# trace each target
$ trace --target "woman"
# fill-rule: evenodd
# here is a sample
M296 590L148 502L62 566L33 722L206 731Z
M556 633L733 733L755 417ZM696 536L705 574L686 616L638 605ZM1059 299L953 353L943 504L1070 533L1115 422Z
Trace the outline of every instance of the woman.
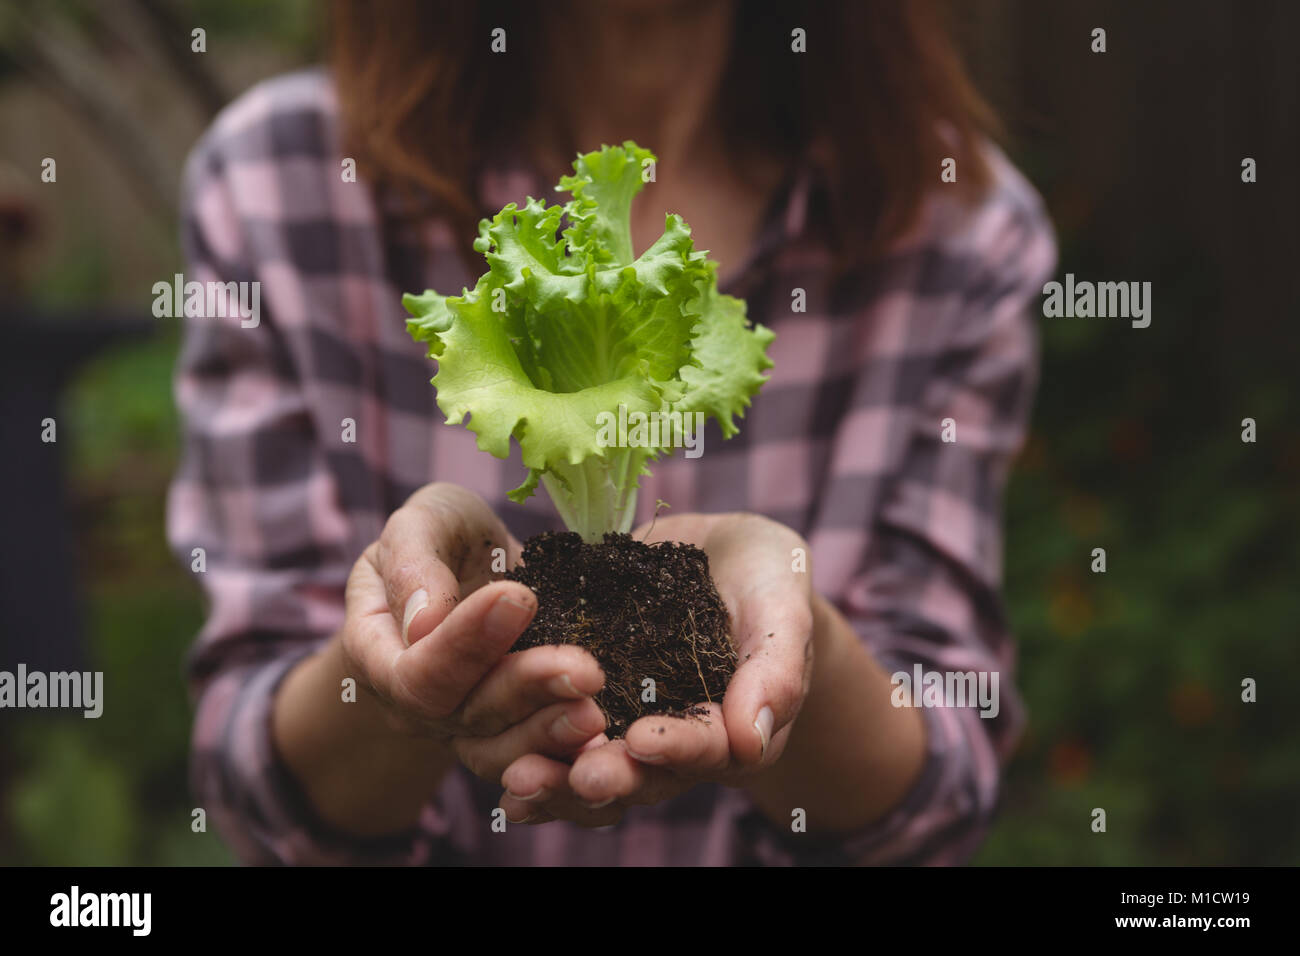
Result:
M825 4L789 15L771 4L738 2L429 5L336 3L332 68L263 83L226 110L196 149L187 172L185 235L191 279L261 282L259 326L191 319L176 381L187 450L170 498L169 537L186 562L203 547L211 612L193 653L195 787L241 857L252 862L676 863L951 862L972 853L995 807L999 768L1017 736L1021 713L1008 678L994 718L971 707L903 707L892 673L1007 671L1012 655L999 598L1001 486L1024 429L1035 374L1034 334L1024 310L1054 266L1054 245L1037 196L984 136L990 123L925 3ZM401 292L471 286L484 267L467 248L479 217L555 183L573 153L632 138L658 153L657 176L634 206L633 241L643 250L670 211L681 212L720 267L722 290L747 299L750 316L776 331L773 374L732 441L707 432L703 458L661 461L641 492L641 518L666 499L652 537L700 544L731 612L743 663L710 720L643 721L612 742L592 698L604 679L596 662L577 647L546 647L506 654L537 608L529 589L489 574L489 552L558 524L542 498L517 506L504 497L524 470L475 451L471 433L439 425L427 359L404 331ZM803 548L811 573L791 573Z

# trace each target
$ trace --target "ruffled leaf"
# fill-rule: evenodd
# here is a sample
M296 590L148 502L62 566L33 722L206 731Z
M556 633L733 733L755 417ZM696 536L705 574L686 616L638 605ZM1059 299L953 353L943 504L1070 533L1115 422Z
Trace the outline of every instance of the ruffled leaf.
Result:
M530 473L510 497L522 501L543 483L570 527L595 541L607 530L628 530L638 484L648 462L670 449L671 432L661 429L659 446L629 449L609 445L610 417L671 411L700 412L717 419L728 438L771 364L764 353L773 333L747 323L743 301L717 294L716 265L694 249L689 227L677 215L667 215L663 235L639 256L632 255L630 204L643 187L642 168L654 155L630 142L577 157L573 174L560 182L574 197L562 207L529 198L522 207L512 203L481 224L476 246L489 266L472 291L448 298L433 292L404 296L410 335L429 344L429 356L438 360L437 401L449 424L467 422L481 450L505 459L513 438Z

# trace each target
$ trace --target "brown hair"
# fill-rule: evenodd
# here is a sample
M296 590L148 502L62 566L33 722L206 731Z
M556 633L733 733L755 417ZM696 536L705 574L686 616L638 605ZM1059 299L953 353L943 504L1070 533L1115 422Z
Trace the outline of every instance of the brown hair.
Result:
M832 238L841 266L872 257L912 226L928 191L937 186L944 156L958 160L960 190L979 193L990 178L977 146L981 136L997 132L996 118L969 81L933 0L828 1L810 3L793 14L786 3L740 0L716 114L736 155L753 150L787 161L806 151L817 159L829 189ZM426 200L421 212L445 216L468 250L479 218L487 214L476 191L475 172L505 135L518 134L531 110L529 78L542 62L525 39L540 36L536 19L545 14L544 4L505 0L445 3L422 0L334 0L332 28L332 65L340 102L345 149L375 186ZM484 56L493 27L508 26L510 56ZM793 27L806 29L808 53L791 52Z

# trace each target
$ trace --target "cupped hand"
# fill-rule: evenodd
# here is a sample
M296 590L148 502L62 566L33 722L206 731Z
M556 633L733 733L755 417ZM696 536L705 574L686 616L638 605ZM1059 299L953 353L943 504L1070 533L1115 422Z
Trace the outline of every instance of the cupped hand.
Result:
M604 673L590 653L573 646L541 646L515 654L507 653L537 612L536 596L525 585L499 579L493 574L494 555L508 567L519 561L521 547L480 497L458 486L436 482L419 490L390 517L380 537L355 564L348 582L343 647L350 670L382 708L384 723L393 731L443 741L473 773L498 783L505 769L525 754L569 759L604 730L605 718L591 697L603 687Z
M500 803L510 821L536 823L563 818L589 827L615 824L628 806L662 802L703 781L737 784L771 766L780 757L811 681L813 637L812 591L806 566L807 545L799 535L777 522L752 514L674 515L633 533L639 539L684 541L700 546L708 555L711 573L729 614L740 663L721 703L707 704L705 716L682 718L651 716L636 720L623 739L611 741L601 734L583 746L571 764L540 752L523 753L506 768L501 782L506 789Z

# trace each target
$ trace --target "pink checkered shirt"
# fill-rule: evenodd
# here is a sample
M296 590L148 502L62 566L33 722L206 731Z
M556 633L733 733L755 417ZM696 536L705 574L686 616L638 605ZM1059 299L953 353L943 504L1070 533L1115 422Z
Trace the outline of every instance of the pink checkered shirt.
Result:
M983 720L974 708L927 708L928 754L921 777L898 808L859 833L819 838L814 820L801 835L769 822L739 790L704 784L659 806L631 808L617 827L589 831L563 822L491 832L490 815L502 791L459 768L447 776L412 831L380 840L358 840L322 826L274 749L268 725L273 695L288 670L330 638L344 619L344 584L354 560L408 495L433 479L459 483L487 498L519 539L558 524L544 495L517 506L504 497L525 475L517 454L503 462L478 451L467 429L442 425L429 381L435 369L405 330L401 293L431 288L450 294L472 283L442 222L403 226L380 206L365 183L343 183L334 92L326 72L309 71L260 84L224 111L193 152L186 174L183 225L188 281L261 281L261 322L251 330L234 319L187 319L175 391L184 422L184 456L169 496L168 539L188 567L192 548L206 548L207 572L198 575L211 607L187 666L198 708L193 733L193 786L238 857L253 863L716 864L957 863L975 850L996 808L1000 771L1024 720L1010 675L1014 654L1001 602L1001 495L1011 458L1022 440L1036 377L1036 335L1027 308L1055 266L1055 244L1038 195L991 145L995 186L977 207L960 206L937 185L917 229L881 260L834 281L824 225L827 197L814 170L798 168L779 192L753 251L723 290L747 299L750 317L776 331L771 378L730 441L709 424L703 458L662 460L640 494L640 521L664 498L677 513L747 510L784 522L810 541L815 588L839 607L886 670L1001 671L1001 713ZM484 171L485 208L552 192L526 169ZM807 312L791 312L794 288L806 290ZM945 418L956 422L957 442L940 440ZM342 441L341 421L354 419L356 443Z

